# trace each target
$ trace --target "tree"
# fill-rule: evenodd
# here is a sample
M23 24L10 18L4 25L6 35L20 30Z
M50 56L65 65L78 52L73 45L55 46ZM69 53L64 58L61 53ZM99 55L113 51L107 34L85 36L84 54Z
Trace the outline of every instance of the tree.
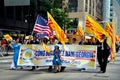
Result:
M64 31L68 28L70 23L71 23L71 19L68 18L68 12L65 10L63 10L59 8L53 8L53 10L52 8L50 12L53 17L60 26L63 30L64 28Z
M64 29L64 30L70 27L69 23L70 24L71 23L71 19L68 18L68 9L66 6L63 11L62 6L65 4L62 4L62 0L31 0L31 14L32 12L34 16L36 12L36 15L39 14L43 17L47 19L47 11L50 12L53 17L60 26L60 27Z

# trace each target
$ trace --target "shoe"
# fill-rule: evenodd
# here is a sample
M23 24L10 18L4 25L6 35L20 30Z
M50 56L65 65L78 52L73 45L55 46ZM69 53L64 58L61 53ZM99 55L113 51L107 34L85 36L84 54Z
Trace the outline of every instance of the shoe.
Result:
M11 68L11 70L15 70L15 68Z
M39 66L36 66L36 68L39 68Z
M98 73L106 73L103 71L98 71Z
M20 69L23 69L23 67L20 67Z
M57 72L60 72L58 69Z
M60 72L64 72L65 70L66 69L61 69Z
M85 68L80 68L79 71L86 70Z
M54 73L59 73L56 71L54 71Z
M82 70L87 70L84 68L82 68Z
M48 68L48 70L50 73L53 69L52 68Z
M58 73L59 71L60 70L55 70L54 68L54 73Z
M61 67L60 72L64 72L66 67Z
M104 74L106 71L103 71Z
M31 69L29 70L31 71L36 70L33 68Z

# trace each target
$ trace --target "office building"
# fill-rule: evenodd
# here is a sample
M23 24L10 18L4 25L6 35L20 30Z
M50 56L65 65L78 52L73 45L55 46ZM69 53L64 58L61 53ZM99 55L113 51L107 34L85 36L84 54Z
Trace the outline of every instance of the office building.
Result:
M120 35L120 26L119 28L120 24L119 22L120 20L120 0L102 0L104 1L103 6L103 23L109 22L112 23L113 18L115 22L115 24L116 34L119 35ZM105 27L105 26L104 25L104 27Z
M0 3L0 11L1 9L0 14L0 34L3 35L2 33L7 34L5 33L15 34L19 34L19 33L23 34L27 34L32 29L34 24L33 25L34 20L34 16L30 15L33 13L30 14L30 8L29 10L30 6L30 0L24 0L26 1L22 0L18 1L20 0L1 0Z
M111 4L111 14L110 12L111 18L110 19L112 22L112 17L114 19L115 23L116 34L119 36L120 36L120 21L119 23L120 19L120 0L112 0L110 1L114 4Z
M103 5L103 0L63 0L64 3L65 1L68 5L69 13L69 18L72 18L74 23L74 21L77 22L77 24L73 25L77 27L78 22L79 21L80 22L83 29L85 28L85 17L86 13L90 14L94 19L98 21L102 21L102 5L103 7L102 3Z

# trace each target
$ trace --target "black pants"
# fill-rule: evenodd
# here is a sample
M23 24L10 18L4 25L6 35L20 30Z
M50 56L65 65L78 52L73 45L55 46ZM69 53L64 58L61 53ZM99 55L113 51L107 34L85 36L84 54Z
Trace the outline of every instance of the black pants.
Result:
M109 51L105 50L107 51L103 50L99 53L98 54L97 58L98 56L98 62L100 66L100 70L104 72L106 72L106 70L108 59L109 55Z
M8 54L9 49L10 51L10 46L7 46L6 54Z
M64 71L66 67L62 66L61 67L60 73L61 72L63 72Z
M36 69L35 68L35 66L32 66L32 70Z
M49 66L48 70L52 70L52 66Z
M61 67L60 72L63 72L64 71L66 67L62 66ZM48 70L52 70L52 66L49 66Z

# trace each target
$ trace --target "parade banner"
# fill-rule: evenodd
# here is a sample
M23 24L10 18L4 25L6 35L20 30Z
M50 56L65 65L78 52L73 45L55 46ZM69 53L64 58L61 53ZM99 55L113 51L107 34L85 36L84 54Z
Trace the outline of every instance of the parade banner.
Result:
M97 53L97 47L92 45L66 45L67 49L68 50L64 50L63 46L61 44L60 46L61 54L61 58L62 64L61 66L71 67L80 68L95 69L96 67L96 55L97 57L96 51ZM50 53L44 51L46 50L44 50L42 45L22 45L19 53L18 64L20 66L48 66L52 65L53 55ZM54 49L54 45L48 45L48 46L52 52Z

